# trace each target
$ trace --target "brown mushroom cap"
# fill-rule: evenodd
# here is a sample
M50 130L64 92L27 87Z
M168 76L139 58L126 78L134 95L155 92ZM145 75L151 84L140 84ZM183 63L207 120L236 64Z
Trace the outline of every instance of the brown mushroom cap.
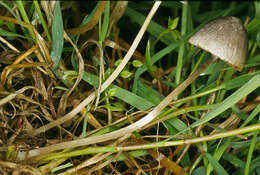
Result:
M229 16L231 17L222 17L212 21L207 24L203 27L197 32L189 39L189 43L197 46L207 51L221 59L225 61L232 66L233 66L240 71L242 70L247 55L248 45L248 40L246 32L239 18Z

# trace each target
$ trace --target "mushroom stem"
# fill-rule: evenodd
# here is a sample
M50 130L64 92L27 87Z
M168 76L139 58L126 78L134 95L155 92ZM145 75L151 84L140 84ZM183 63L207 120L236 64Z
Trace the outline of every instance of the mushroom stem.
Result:
M163 100L154 110L155 111L159 112L157 113L159 114L162 109L163 109L175 98L184 90L199 76L202 72L204 72L207 67L218 59L216 56L212 55L213 56L209 59L194 72L184 81L175 89L166 97Z

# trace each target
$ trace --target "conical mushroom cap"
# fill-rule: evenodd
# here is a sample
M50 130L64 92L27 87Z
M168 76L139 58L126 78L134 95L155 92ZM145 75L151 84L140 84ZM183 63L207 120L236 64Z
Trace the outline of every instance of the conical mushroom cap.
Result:
M207 24L203 27L197 32L189 39L189 43L197 46L209 52L214 55L223 60L240 71L242 70L247 55L248 45L248 40L246 32L241 22L238 18L229 16L231 17L222 17L212 21Z

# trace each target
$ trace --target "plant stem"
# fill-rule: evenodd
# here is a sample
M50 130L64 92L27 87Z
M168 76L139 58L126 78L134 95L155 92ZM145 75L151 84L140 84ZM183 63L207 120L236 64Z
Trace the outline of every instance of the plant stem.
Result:
M21 14L22 14L22 16L25 22L29 23L30 24L31 24L24 8L23 4L21 0L15 2L17 3L17 4ZM30 28L28 28L28 29L30 33L32 38L35 39L35 35L32 29Z
M233 136L250 132L255 131L255 132L259 131L260 127L260 124L255 124L247 127L236 129L230 131L219 133L212 135L194 138L185 140L170 141L164 142L166 141L157 142L149 144L137 145L133 146L117 147L117 151L127 151L132 150L147 149L163 147L175 146L180 145L184 145L198 143L205 141L209 141L223 138Z
M38 1L34 0L33 2L36 10L38 14L42 24L44 30L49 41L51 41L51 37L46 24L41 12L40 5L39 7Z
M175 81L177 85L180 83L181 79L181 72L183 63L183 59L185 48L185 43L183 39L180 44L179 50L177 63L176 70L176 77ZM187 24L188 8L188 1L184 1L186 2L183 2L182 9L182 18L181 33L182 37L186 34Z

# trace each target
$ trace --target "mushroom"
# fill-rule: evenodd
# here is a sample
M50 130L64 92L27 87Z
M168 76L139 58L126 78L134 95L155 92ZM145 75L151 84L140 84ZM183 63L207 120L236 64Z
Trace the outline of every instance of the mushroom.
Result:
M196 33L189 39L189 43L197 46L211 53L215 57L219 58L223 60L240 71L242 70L247 54L248 41L246 32L241 22L238 18L230 16L231 17L224 17L214 20L207 24Z

